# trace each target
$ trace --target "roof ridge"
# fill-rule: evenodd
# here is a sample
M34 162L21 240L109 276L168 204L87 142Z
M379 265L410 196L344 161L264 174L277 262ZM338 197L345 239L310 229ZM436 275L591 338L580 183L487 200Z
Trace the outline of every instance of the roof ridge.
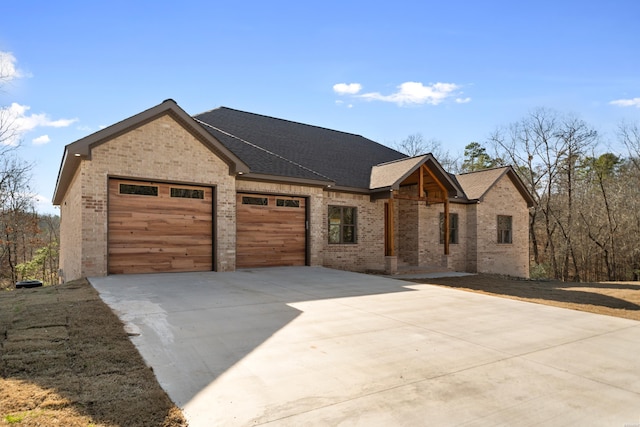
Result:
M368 139L362 135L349 132L342 131L325 127L301 122L267 115L263 114L246 111L224 106L220 106L201 113L196 114L194 117L206 114L216 110L224 109L249 115L261 117L269 119L276 120L309 127L333 132L336 133L354 136L363 138Z
M286 158L285 157L259 146L244 139L223 130L194 117L193 118L194 120L203 125L211 128L228 136L246 144L252 147L267 153L275 157L290 163L300 168L308 171L332 182L335 180L322 174L298 163Z
M432 153L425 153L427 154L423 154L415 156L409 156L402 158L393 160L386 162L380 163L373 166L374 167L382 166L387 165L398 162L405 161L413 159L420 157L425 157Z
M455 175L458 176L467 175L475 173L485 172L492 171L500 169L506 169L513 168L509 165L505 165L507 166L500 166L484 169L473 171L465 172L457 174Z

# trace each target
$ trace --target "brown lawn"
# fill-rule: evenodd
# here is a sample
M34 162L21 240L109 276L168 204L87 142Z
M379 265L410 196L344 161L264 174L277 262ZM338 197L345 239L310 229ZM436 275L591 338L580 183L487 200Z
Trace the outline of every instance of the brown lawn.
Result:
M153 374L128 338L120 321L102 301L85 279L56 286L0 292L0 425L39 426L186 426L183 414L173 404L158 384Z
M640 320L640 282L573 283L569 282L551 281L521 280L494 275L486 275L480 274L471 276L428 279L412 279L407 281L418 283L425 283L520 300L606 315L636 320Z

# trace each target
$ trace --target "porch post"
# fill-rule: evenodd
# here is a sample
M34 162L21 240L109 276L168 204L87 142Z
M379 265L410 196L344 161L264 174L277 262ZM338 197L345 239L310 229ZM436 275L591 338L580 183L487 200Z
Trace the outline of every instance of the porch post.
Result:
M393 193L388 201L385 205L385 273L390 275L397 274L397 257L395 254L395 245L394 230L395 226L394 213L394 206Z
M450 232L449 215L449 202L448 198L445 192L444 205L444 254L449 256L449 236Z
M392 196L388 201L386 205L385 220L385 245L386 243L385 252L385 256L395 256L395 246L394 229L395 225L394 214L394 200Z

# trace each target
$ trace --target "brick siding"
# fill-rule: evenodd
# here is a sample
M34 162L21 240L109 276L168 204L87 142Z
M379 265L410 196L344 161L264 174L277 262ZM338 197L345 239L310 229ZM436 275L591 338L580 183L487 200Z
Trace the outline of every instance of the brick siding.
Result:
M65 253L60 261L66 281L85 276L103 276L107 274L107 227L108 177L115 177L188 183L215 187L216 207L216 271L231 271L235 269L235 178L229 175L229 166L167 114L92 148L91 159L81 161L79 179L74 179L62 201L61 246ZM82 247L79 261L76 247ZM76 235L79 228L81 237Z

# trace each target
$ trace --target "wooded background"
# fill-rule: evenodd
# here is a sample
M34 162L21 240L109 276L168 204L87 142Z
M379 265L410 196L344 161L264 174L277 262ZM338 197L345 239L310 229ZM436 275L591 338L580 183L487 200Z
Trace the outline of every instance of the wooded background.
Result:
M571 281L638 280L640 272L640 130L638 123L620 123L613 141L600 136L596 130L582 119L540 107L519 121L497 128L484 143L474 142L467 145L462 156L458 157L445 150L440 142L432 140L425 141L420 134L414 134L396 145L397 149L411 155L432 152L449 172L462 173L507 165L513 166L535 199L537 205L530 209L530 240L531 274L532 278L549 278ZM624 153L611 151L610 146L622 147Z

